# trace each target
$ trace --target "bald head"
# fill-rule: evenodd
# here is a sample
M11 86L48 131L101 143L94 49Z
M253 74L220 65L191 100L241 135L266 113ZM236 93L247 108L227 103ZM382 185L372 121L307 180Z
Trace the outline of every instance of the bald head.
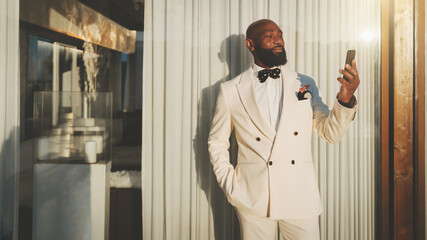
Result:
M258 36L263 32L265 26L271 24L277 25L274 21L267 19L261 19L254 22L249 25L246 31L246 38L254 40Z

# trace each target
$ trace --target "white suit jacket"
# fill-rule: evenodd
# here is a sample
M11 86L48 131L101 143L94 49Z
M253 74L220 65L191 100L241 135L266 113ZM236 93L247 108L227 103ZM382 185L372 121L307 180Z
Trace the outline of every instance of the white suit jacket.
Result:
M356 111L357 105L353 108L347 108L339 104L336 99L331 111L323 102L313 78L292 71L282 65L281 70L283 82L283 102L279 126L277 132L261 114L255 99L253 72L252 67L232 80L221 84L216 107L208 142L211 162L219 184L231 204L240 210L259 216L267 216L268 207L270 203L270 219L300 219L318 216L322 211L322 205L318 188L311 150L311 137L312 129L316 130L319 135L329 142L337 142L349 127ZM238 155L237 164L235 169L229 160L229 137L234 128L238 147ZM310 83L308 90L312 93L312 99L298 100L297 95L299 88Z

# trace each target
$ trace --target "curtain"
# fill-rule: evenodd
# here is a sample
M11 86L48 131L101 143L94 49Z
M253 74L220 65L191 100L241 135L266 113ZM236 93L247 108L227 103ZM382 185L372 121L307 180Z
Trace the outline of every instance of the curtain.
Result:
M210 164L207 148L207 141L220 83L231 79L250 67L252 63L251 55L244 45L244 34L248 25L257 19L270 18L278 24L284 32L289 68L311 76L316 79L324 100L331 107L339 88L338 69L343 67L347 49L355 49L361 83L356 93L359 103L359 109L350 129L339 144L329 144L313 134L312 146L324 211L320 217L321 239L375 239L375 184L379 145L379 65L380 1L364 0L359 1L343 0L320 1L312 0L255 0L251 1L233 0L146 0L145 5L143 79L143 128L142 159L143 239L240 239L239 226L234 210L227 202L217 183ZM235 163L237 145L231 144L231 160ZM232 136L230 142L235 142Z
M19 168L19 68L19 1L11 0L0 0L0 196L0 239L17 239L18 219L18 190Z

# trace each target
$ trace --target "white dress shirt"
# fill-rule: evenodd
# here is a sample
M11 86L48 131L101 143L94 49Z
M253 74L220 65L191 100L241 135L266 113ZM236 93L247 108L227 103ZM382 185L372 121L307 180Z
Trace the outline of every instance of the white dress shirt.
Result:
M255 86L255 93L256 101L263 117L270 122L271 126L277 131L279 125L282 107L282 98L283 94L282 81L282 74L280 74L280 77L275 79L268 77L266 81L263 83L260 82L257 76L259 71L265 69L253 63L253 79Z

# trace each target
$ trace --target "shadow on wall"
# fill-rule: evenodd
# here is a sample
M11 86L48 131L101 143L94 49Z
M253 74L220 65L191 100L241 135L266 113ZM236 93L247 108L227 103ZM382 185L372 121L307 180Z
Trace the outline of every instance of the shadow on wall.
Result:
M201 98L198 104L198 122L196 134L193 144L195 155L195 163L197 174L198 185L204 192L212 210L213 215L215 239L240 239L240 235L239 224L234 209L228 202L223 192L218 184L209 159L208 144L207 145L212 120L215 112L216 102L219 92L221 83L232 79L248 69L252 63L252 58L249 52L244 45L244 34L238 35L231 35L222 41L221 47L218 56L221 62L226 62L229 71L228 75L218 81L213 85L202 90ZM237 160L237 152L238 146L233 132L230 138L230 160L235 167Z
M19 171L16 161L20 160L17 158L15 150L17 147L15 142L17 142L16 138L20 134L13 135L18 131L16 128L10 132L9 137L2 142L0 157L0 225L0 239L5 240L10 240L15 238L16 232L14 234L15 224L17 223L16 219L15 210L17 206L18 202L15 198L17 189L17 175Z

